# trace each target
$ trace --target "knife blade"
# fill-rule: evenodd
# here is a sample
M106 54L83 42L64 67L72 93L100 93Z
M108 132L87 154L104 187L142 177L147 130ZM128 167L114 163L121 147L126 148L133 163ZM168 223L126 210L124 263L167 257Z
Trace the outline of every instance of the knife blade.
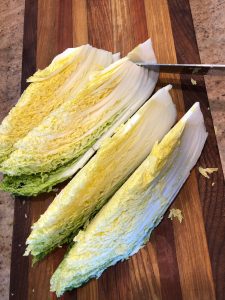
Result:
M197 75L225 75L225 65L219 64L190 64L151 64L141 63L137 62L136 64L145 68L159 72L164 73L188 74Z

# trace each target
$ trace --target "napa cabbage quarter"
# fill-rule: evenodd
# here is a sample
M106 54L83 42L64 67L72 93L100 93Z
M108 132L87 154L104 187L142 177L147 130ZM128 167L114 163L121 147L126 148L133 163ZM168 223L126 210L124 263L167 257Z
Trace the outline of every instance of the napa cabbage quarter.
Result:
M205 128L202 114L197 102L178 123L169 132L160 143L155 144L150 154L138 168L106 204L94 218L84 231L80 231L74 239L75 243L68 253L51 278L51 291L55 291L58 296L62 295L65 291L73 288L78 287L92 278L98 278L106 268L113 265L122 260L127 259L134 254L147 242L152 231L159 223L171 203L190 174L190 171L196 163L202 151L207 135Z
M35 195L43 191L47 191L51 190L52 186L61 181L72 175L70 170L76 170L78 165L82 165L79 159L83 160L82 155L86 154L85 162L93 154L85 153L89 150L94 151L98 148L95 144L100 137L110 136L118 125L127 120L148 99L154 88L159 75L153 71L149 71L137 65L131 61L155 62L155 58L150 39L141 44L128 54L128 56L118 61L101 71L96 72L78 95L72 99L63 104L49 115L42 123L27 134L27 136L20 140L15 144L16 150L2 164L1 170L7 175L2 183L2 189L9 191L15 194L26 195Z
M3 121L0 127L0 162L1 162L8 158L11 152L15 150L14 145L17 141L26 136L28 132L38 125L52 111L58 108L63 103L72 97L73 99L88 80L90 75L95 71L103 69L112 63L114 58L111 52L95 48L89 45L85 45L75 48L71 48L56 56L48 67L42 70L38 70L34 75L26 80L31 83L21 96L15 107L10 111L8 115Z
M161 89L148 100L126 123L121 125L113 136L105 140L97 153L70 182L59 194L52 202L47 210L32 227L32 231L26 242L27 246L26 256L31 252L36 262L57 246L59 246L76 234L79 229L104 205L109 198L124 182L131 173L136 169L149 153L155 142L160 140L169 130L176 120L176 109L169 93L171 85ZM161 117L161 123L157 122Z

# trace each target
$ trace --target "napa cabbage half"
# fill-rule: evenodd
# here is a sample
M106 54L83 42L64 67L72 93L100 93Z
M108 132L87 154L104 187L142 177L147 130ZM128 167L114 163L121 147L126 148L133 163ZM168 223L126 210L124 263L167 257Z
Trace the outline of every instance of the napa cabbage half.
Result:
M138 66L131 61L134 55L134 61L138 58L139 61L154 62L155 58L152 48L151 41L147 41L135 48L134 52L129 53L128 57L119 60L103 70L95 73L90 80L74 99L69 100L51 113L42 123L27 134L27 136L20 140L15 144L16 150L12 153L8 159L3 162L1 169L6 175L1 185L2 189L21 195L35 195L41 192L51 190L53 185L64 180L74 174L75 171L87 161L98 147L98 141L100 137L104 138L111 135L116 127L128 119L148 98L154 89L158 76L156 72L147 70ZM85 154L85 158L81 157Z
M92 278L98 278L106 268L113 265L122 260L127 259L134 254L147 242L152 231L160 222L164 214L186 180L199 157L203 148L207 135L205 128L202 114L197 102L178 123L171 130L163 139L160 143L155 144L150 154L139 167L105 205L87 227L84 231L80 231L74 239L75 243L55 272L51 279L51 291L55 291L58 296L62 295L65 291L78 287Z

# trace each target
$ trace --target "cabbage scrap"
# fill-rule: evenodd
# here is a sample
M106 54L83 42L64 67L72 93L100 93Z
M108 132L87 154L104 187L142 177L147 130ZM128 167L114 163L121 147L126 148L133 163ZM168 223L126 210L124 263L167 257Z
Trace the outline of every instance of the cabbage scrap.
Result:
M199 169L199 173L203 176L209 179L210 178L208 174L211 174L218 171L218 168L204 168L200 166Z
M179 221L181 223L183 219L182 211L179 209L171 208L173 209L170 209L168 217L169 219L173 220L173 218L177 218Z

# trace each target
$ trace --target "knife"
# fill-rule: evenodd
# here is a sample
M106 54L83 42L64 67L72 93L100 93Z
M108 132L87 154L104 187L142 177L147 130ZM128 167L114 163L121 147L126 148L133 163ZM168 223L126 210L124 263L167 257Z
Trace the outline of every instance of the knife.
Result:
M183 74L202 75L225 75L225 65L219 64L220 65L210 64L151 64L141 63L137 62L136 64L145 68L159 72L164 73L172 73Z

